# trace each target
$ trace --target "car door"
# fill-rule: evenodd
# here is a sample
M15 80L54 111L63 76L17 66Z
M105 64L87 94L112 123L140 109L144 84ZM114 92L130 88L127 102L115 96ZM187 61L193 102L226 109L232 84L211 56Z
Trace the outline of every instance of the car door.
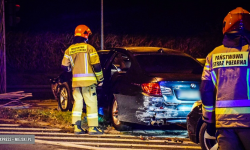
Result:
M132 85L135 76L135 72L132 68L133 63L132 58L129 54L125 53L117 53L117 54L112 62L112 65L117 67L118 69L114 71L111 77L111 81L110 81L112 89L112 93L114 96L114 101L117 101L118 107L118 118L120 121L127 122L137 122L137 119L133 116L135 116L135 113L138 108L136 97L135 93L139 91L138 89L138 85ZM137 86L137 89L133 87Z
M113 60L115 53L115 51L110 51L110 52L103 54L99 53L100 60L101 62L102 70L104 78L103 84L102 86L98 86L96 87L98 100L98 106L103 108L106 109L110 105L108 101L108 96L110 89L109 83L110 79L111 69L109 66L111 66L111 61Z

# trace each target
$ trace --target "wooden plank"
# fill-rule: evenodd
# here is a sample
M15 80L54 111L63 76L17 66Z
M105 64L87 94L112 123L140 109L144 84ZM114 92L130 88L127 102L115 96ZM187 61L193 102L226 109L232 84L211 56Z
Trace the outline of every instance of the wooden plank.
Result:
M17 92L12 92L0 94L0 99L10 99L17 98L21 99L27 97L31 97L32 95L32 93L24 93L24 91L15 91Z

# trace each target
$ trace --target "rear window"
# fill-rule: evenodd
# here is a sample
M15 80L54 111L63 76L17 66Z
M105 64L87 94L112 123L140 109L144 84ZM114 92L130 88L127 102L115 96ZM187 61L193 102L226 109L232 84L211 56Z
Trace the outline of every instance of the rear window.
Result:
M135 56L139 63L143 70L144 69L146 72L151 73L186 73L201 74L203 69L203 68L201 65L191 58L186 56L172 55L138 55L136 56Z

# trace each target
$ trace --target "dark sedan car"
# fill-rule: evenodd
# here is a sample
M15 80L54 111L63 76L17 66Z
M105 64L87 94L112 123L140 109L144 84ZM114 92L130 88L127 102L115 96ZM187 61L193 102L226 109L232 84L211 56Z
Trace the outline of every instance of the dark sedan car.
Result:
M202 119L202 103L200 99L199 101L195 102L190 113L188 114L187 119L187 128L190 140L195 143L200 143L202 150L210 150L217 142L216 143L216 139L214 136L210 136L206 131L207 129L207 125Z
M180 123L186 123L187 114L189 113L194 102L200 99L199 90L202 70L203 68L201 63L190 56L182 52L170 49L158 47L122 47L118 48L112 48L105 52L105 59L101 61L103 67L104 81L102 88L97 89L99 107L104 108L104 114L111 117L114 127L118 129L123 129L125 122L157 126ZM66 84L70 88L70 78L61 80L60 77L52 81L52 86L56 84ZM63 90L59 88L61 90L54 90L54 91L57 100L61 95L59 91ZM71 96L71 90L68 90L67 94ZM102 57L101 51L99 51L100 58ZM71 107L67 106L68 109L73 106L70 102Z

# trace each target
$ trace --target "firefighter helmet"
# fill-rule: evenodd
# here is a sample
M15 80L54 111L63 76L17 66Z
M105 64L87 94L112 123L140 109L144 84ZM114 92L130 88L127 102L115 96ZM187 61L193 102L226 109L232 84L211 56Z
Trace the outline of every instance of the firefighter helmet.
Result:
M237 8L229 12L225 18L224 17L223 26L223 34L225 34L227 32L236 31L234 32L246 31L250 31L250 13L246 10L241 7L237 7Z
M73 36L80 36L85 38L88 39L89 35L93 34L92 33L89 27L85 25L78 25L75 29L75 35Z

